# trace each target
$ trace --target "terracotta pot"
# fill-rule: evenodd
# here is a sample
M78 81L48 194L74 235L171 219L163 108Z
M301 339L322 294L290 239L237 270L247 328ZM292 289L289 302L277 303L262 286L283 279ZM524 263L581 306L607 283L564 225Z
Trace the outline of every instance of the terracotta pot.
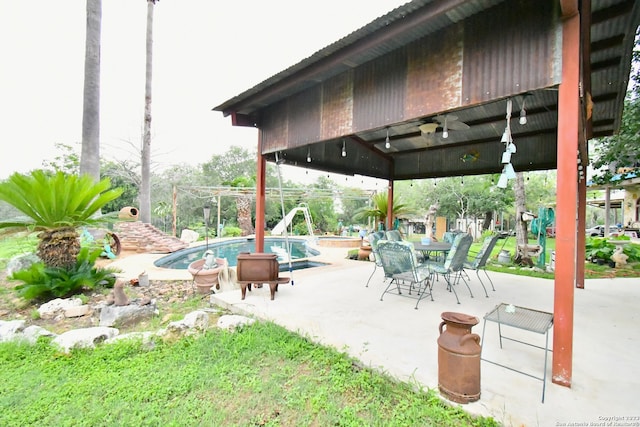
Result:
M364 246L360 246L358 253L358 260L369 260L372 249L371 246L370 246L362 245Z
M208 269L204 269L205 259L201 259L193 262L188 266L188 270L192 275L194 283L196 284L198 293L203 294L210 293L213 286L218 284L218 277L220 270L226 265L226 260L221 258L216 258L216 263L219 267Z
M127 220L134 221L138 220L139 212L137 208L128 206L129 207L124 207L119 211L118 218L123 220Z

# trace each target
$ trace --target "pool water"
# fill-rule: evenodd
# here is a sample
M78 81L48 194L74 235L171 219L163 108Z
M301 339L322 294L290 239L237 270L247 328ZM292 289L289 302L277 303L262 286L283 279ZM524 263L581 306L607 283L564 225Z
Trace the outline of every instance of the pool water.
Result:
M309 267L319 263L303 262L300 261L321 254L316 250L309 247L307 241L302 239L288 239L291 251L287 251L287 240L280 238L265 238L264 247L266 253L276 253L281 264L286 263L284 267L288 268L289 260L289 252L291 255L290 260L296 265L296 269ZM255 239L250 239L243 238L216 242L210 242L208 246L209 250L213 251L215 258L225 258L230 266L236 266L238 254L242 252L255 252ZM154 265L158 267L174 269L187 269L189 265L193 262L203 258L204 253L207 249L206 245L202 245L181 250L161 258L155 261Z

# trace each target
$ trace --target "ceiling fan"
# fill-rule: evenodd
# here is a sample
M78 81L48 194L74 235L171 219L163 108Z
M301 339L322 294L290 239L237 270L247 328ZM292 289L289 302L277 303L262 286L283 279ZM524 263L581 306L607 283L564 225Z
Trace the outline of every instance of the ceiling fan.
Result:
M439 127L443 129L442 136L444 139L448 138L449 130L465 130L470 128L466 123L459 121L457 116L450 114L446 114L442 115L438 115L433 118L433 122L420 125L419 128L423 135L433 135Z

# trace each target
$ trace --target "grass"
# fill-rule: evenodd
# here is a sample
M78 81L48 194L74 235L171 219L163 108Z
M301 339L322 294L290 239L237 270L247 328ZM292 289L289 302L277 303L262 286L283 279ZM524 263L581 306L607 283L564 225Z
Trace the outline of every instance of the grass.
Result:
M100 346L94 350L75 350L69 355L59 353L43 339L34 347L17 343L0 343L0 380L4 386L0 389L0 426L113 426L117 425L160 426L222 425L229 426L429 426L498 426L492 418L474 418L458 408L445 404L434 391L422 389L414 384L398 382L384 374L362 366L357 361L338 351L322 346L272 323L257 322L234 333L216 329L195 337L189 337L173 343L157 342L152 347L129 341Z
M414 426L427 425L450 426L498 426L494 419L471 416L458 407L452 407L440 398L437 391L422 388L417 384L400 382L382 372L362 366L360 362L337 350L317 344L306 338L269 322L258 322L235 333L215 329L176 341L157 341L151 346L132 341L99 346L92 350L75 350L68 354L59 352L43 337L35 346L12 342L0 343L0 422L1 426L113 426L117 425L158 426L222 425L227 426ZM191 298L173 303L166 311L172 314L138 325L135 329L155 330L204 304L202 298ZM0 268L4 269L12 256L33 251L37 242L28 235L0 241ZM8 286L1 286L0 299L10 301L2 305L27 310L32 320L38 320L37 311L30 304L22 305Z

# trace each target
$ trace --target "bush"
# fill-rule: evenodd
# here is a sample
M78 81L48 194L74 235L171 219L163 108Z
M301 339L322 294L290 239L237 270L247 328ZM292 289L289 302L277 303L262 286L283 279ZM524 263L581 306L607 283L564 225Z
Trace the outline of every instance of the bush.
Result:
M223 228L222 236L219 237L239 237L242 235L242 231L240 228L231 226L227 226Z
M28 300L38 299L49 300L58 297L67 297L84 291L93 289L97 286L108 287L113 287L116 279L114 269L99 269L94 267L96 260L102 251L100 248L91 250L84 246L78 255L75 267L71 269L47 267L41 262L34 263L29 268L15 272L8 278L25 282L15 287L18 295Z
M606 238L594 237L590 237L586 239L585 251L585 255L586 259L592 261L597 259L601 259L606 262L610 261L611 257L615 250L615 245L608 242Z
M629 243L630 244L625 244L623 247L623 253L627 255L628 257L628 262L635 262L640 261L640 246L639 244Z

